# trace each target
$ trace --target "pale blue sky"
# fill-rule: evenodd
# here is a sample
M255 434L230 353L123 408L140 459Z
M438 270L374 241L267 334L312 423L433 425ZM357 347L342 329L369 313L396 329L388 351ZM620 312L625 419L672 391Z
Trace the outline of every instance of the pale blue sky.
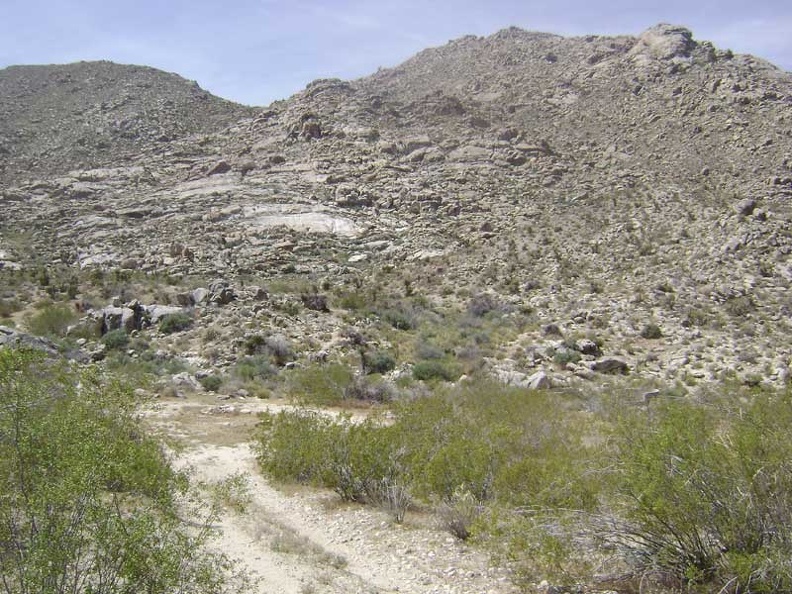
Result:
M761 56L792 72L792 1L788 0L554 0L191 0L4 0L0 23L0 65L56 63L102 59L157 67L193 79L215 94L244 103L262 105L290 96L315 78L336 77L347 79L368 75L381 66L395 66L418 51L467 34L488 35L511 24L526 29L570 35L637 33L661 21L690 27L697 39L713 41L718 47Z

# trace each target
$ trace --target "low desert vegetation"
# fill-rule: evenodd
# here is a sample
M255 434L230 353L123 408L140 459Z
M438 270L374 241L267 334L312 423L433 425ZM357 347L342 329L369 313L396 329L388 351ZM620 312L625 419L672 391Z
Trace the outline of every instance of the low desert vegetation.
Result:
M667 588L695 592L778 592L792 589L792 474L788 455L792 442L787 429L792 419L792 397L789 393L743 392L738 399L726 391L640 404L629 397L584 396L510 388L482 379L456 386L440 385L425 397L393 403L388 423L375 416L362 421L303 410L263 415L258 432L259 460L263 470L276 479L332 488L343 499L386 507L399 522L411 508L433 509L439 524L458 537L483 543L512 563L525 581L549 580L567 587L598 581L637 591L651 583Z
M36 310L26 318L25 324L29 332L38 336L43 336L56 339L64 337L69 326L77 320L77 315L73 308L66 304L43 302L37 306Z
M186 312L164 315L160 323L160 331L166 334L174 334L172 333L183 331L189 328L193 325L194 320L192 315Z
M91 371L76 372L64 365L24 351L0 350L0 527L0 591L9 594L68 593L119 594L125 592L173 593L184 592L213 593L239 590L227 580L228 561L223 557L207 552L205 545L211 537L215 511L196 503L187 476L173 469L157 441L146 436L135 415L135 403L127 389Z

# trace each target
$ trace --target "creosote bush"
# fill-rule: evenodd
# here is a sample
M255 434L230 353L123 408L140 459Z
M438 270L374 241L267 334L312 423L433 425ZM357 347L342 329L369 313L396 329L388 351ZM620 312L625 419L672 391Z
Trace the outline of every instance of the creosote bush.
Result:
M454 386L439 384L423 397L391 403L392 416L386 423L373 416L362 422L305 411L265 415L258 433L260 466L276 479L320 485L335 489L343 499L385 506L396 514L383 497L385 491L405 496L400 518L415 502L435 509L441 524L458 537L485 543L513 562L516 574L533 583L545 578L569 587L594 579L607 581L609 576L641 592L653 581L690 592L792 592L792 438L792 394L744 393L743 399L729 393L702 393L699 401L657 399L643 406L625 407L622 398L576 396L511 388L480 379Z
M413 377L418 380L430 381L437 380L445 381L449 382L458 379L461 373L457 367L453 364L433 359L433 360L420 361L415 364L412 369Z
M466 493L482 506L500 503L518 505L539 503L590 507L596 491L583 475L580 431L569 431L577 425L571 420L562 425L562 409L545 394L502 387L489 381L468 386L438 390L434 395L394 405L395 421L388 424L379 423L376 418L354 423L348 418L335 419L309 410L263 415L259 433L259 462L274 478L320 485L335 489L344 500L380 502L382 485L387 484L391 494L406 493L427 502L446 502L461 505L460 493Z
M658 339L664 337L661 328L656 324L652 323L648 323L641 329L640 334L641 337L647 339Z
M644 567L662 568L694 586L731 587L734 592L776 592L792 590L792 463L789 456L792 446L789 427L792 422L792 398L787 394L771 397L757 395L749 405L720 398L709 405L672 401L659 407L652 416L626 415L617 431L622 470L618 490L626 515L616 537Z
M382 374L393 370L396 365L396 361L389 353L382 351L362 351L361 354L363 371L367 374Z
M77 320L77 315L73 308L65 304L54 304L48 303L39 308L34 314L27 318L26 325L31 334L53 338L59 338L64 336L68 327Z
M206 375L198 380L202 387L206 390L210 392L217 392L223 384L223 378L218 375Z
M124 329L120 328L106 333L101 340L109 350L121 350L125 348L129 345L130 340L129 336Z
M230 372L233 376L244 381L262 380L273 376L277 374L277 369L273 366L268 357L259 355L240 358Z
M167 335L185 330L191 327L194 321L192 315L186 312L180 312L171 314L165 315L160 322L160 331Z
M338 404L346 398L346 391L352 382L354 375L350 368L340 363L331 363L322 365L315 365L301 369L293 370L287 380L287 394L296 401L307 404L331 405Z
M179 592L214 593L229 591L224 585L227 560L204 550L216 513L205 508L202 516L195 516L186 475L173 470L157 442L147 437L135 418L133 401L127 390L90 372L76 373L61 364L27 352L0 349L0 527L0 591L9 594L67 593L118 594L129 592L175 593Z

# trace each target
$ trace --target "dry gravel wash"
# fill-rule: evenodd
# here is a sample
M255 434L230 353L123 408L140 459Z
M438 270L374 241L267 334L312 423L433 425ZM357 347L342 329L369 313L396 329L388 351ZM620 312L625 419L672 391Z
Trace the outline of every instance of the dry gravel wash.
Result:
M255 580L254 592L271 594L396 593L506 594L517 591L510 582L506 569L492 567L487 556L438 529L422 514L409 515L404 525L395 525L386 513L367 507L339 504L336 494L300 489L291 491L276 489L259 473L251 444L244 441L260 410L282 408L288 405L260 401L219 405L205 397L200 401L159 401L147 414L151 422L186 445L177 458L179 463L193 468L197 481L215 483L241 473L246 479L250 500L243 511L225 510L218 523L217 547L241 565Z

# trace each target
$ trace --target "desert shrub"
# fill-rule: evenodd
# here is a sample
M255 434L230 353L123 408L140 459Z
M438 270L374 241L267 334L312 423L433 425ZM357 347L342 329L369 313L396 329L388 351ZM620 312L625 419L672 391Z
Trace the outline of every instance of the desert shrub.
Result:
M421 359L441 359L445 357L445 352L439 347L433 344L423 340L416 341L415 350L416 356Z
M268 413L262 415L258 430L259 442L258 459L263 468L276 479L326 486L335 490L344 501L362 501L376 497L377 483L384 479L392 479L395 473L392 468L388 468L388 456L375 427L370 423L354 424L347 416L336 419L318 412L303 410L294 412Z
M686 310L682 318L681 323L683 327L692 327L690 326L702 327L706 325L709 317L707 313L703 308L697 307L691 307Z
M191 327L194 321L192 315L186 312L180 312L166 315L160 320L160 331L167 335L185 330Z
M728 299L723 306L724 310L731 315L738 318L743 317L755 311L756 309L756 305L753 296L748 295Z
M393 370L396 365L396 361L389 353L382 351L377 351L365 352L361 352L363 372L367 374L382 374Z
M267 353L271 356L276 365L282 366L294 359L294 353L291 345L287 338L281 335L273 335L266 339L265 344Z
M22 309L22 304L16 299L0 299L0 318L7 318L14 314Z
M454 381L460 377L460 371L454 365L436 360L429 360L425 361L421 361L413 365L412 372L414 378L418 380L429 381L437 380L448 381Z
M643 567L662 568L690 584L707 584L710 588L741 592L768 592L789 591L792 586L792 467L789 456L792 443L788 429L792 417L792 399L787 396L757 397L749 404L722 402L706 405L683 402L671 402L657 409L652 417L627 415L619 427L619 446L622 472L616 476L625 511L624 521L615 537Z
M238 360L231 372L233 376L244 381L262 380L277 374L277 370L271 363L269 358L259 355L256 356L244 357Z
M644 325L640 332L640 336L645 339L658 339L664 337L661 328L657 324L649 323Z
M259 334L253 334L245 338L242 345L244 350L247 355L254 355L266 353L266 336Z
M223 384L223 379L221 376L212 374L201 377L198 381L204 389L210 392L217 392Z
M460 540L467 540L472 534L472 527L484 511L484 506L473 494L463 489L458 489L451 498L441 503L436 512L437 517L442 528L446 530Z
M33 334L53 338L59 338L65 336L67 328L77 320L77 314L73 309L67 305L57 304L46 304L26 319L26 323L27 329Z
M259 445L257 457L260 465L269 475L278 480L320 485L326 484L328 480L328 456L337 434L342 430L332 418L313 411L303 411L289 412L283 411L277 414L267 412L261 415L257 430Z
M561 347L552 349L552 358L554 363L560 367L564 367L567 363L578 363L581 359L581 355L579 351L563 346Z
M417 319L415 315L407 311L399 309L386 309L380 312L382 319L395 329L408 331L417 327Z
M305 293L301 295L301 299L303 306L310 310L324 312L329 312L327 296L322 294L314 293Z
M106 333L102 338L101 341L105 345L108 350L121 350L126 348L129 344L130 340L129 336L124 329L117 329Z
M264 355L269 356L275 365L282 366L294 359L294 353L291 344L286 337L279 335L266 336L261 334L254 334L247 337L243 343L243 348L248 355Z
M571 422L557 404L551 404L547 395L500 387L492 383L481 383L461 388L452 388L409 402L399 402L394 408L394 422L380 425L375 418L359 424L303 411L267 416L259 438L262 467L279 479L311 482L335 489L343 499L384 505L400 518L415 498L436 504L452 513L458 513L466 531L486 503L498 501L513 506L590 506L597 500L598 482L583 477L588 464L581 441L583 432ZM462 509L469 503L475 501L476 512Z
M15 594L85 592L97 593L136 592L186 592L211 593L223 591L225 559L204 551L216 514L210 511L201 519L190 514L187 476L172 470L160 447L140 428L129 392L116 384L108 383L89 373L75 373L60 365L26 352L3 350L0 356L0 502L0 592Z
M484 293L473 296L468 303L467 308L468 313L474 317L483 317L493 312L502 313L509 311L509 306L500 301L492 295Z
M343 309L351 311L359 311L365 309L369 303L365 295L359 292L346 292L341 295L338 301L338 306Z
M397 394L397 389L390 383L381 379L373 379L369 377L355 377L344 390L344 398L353 400L382 403L389 402L396 399Z
M287 381L286 393L298 402L314 404L331 405L341 403L345 398L345 391L352 381L354 375L351 369L343 364L333 363L322 365L313 365L302 369L298 369L291 372Z
M102 334L102 321L86 318L77 321L68 327L67 334L70 339L76 340L82 338L89 340L95 340L101 338Z

